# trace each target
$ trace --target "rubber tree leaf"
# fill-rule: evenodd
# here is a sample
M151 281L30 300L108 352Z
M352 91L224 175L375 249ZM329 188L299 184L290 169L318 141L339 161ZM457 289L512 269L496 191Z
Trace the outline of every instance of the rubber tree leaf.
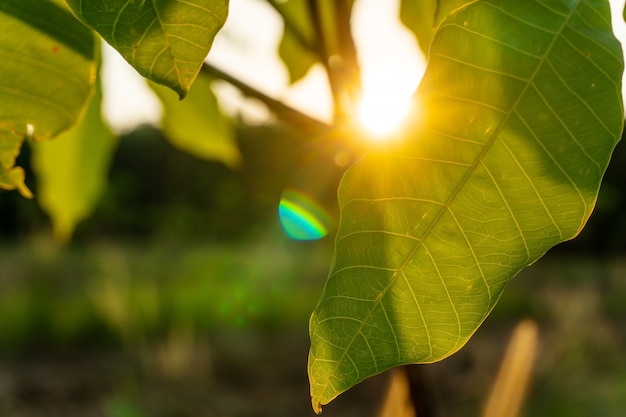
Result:
M427 70L415 96L423 112L421 124L415 123L404 141L389 150L369 153L346 173L338 190L341 216L332 268L321 299L310 320L309 374L314 411L365 378L401 364L437 362L461 348L491 311L509 280L555 245L579 234L594 207L600 183L623 126L621 84L623 57L620 44L612 34L607 0L533 1L486 0L471 4L447 17L433 39Z
M238 167L242 161L236 142L234 128L229 119L224 116L220 109L216 98L211 88L211 81L208 77L200 76L195 82L186 99L181 101L168 89L152 83L150 85L162 102L164 109L162 123L162 128L166 137L171 144L181 150L203 159L220 161L230 167Z
M289 0L282 2L276 2L275 7L279 8L281 14L290 22L283 25L283 33L279 45L278 53L288 72L290 83L295 83L305 77L308 72L315 63L320 62L320 55L314 50L319 47L315 44L314 28L311 21L306 0ZM322 18L322 24L325 40L325 46L328 56L339 53L338 36L334 10L334 0L318 0L318 4ZM349 1L349 6L351 9L354 1Z
M61 242L65 242L69 240L77 224L89 215L106 187L108 171L113 153L117 145L117 140L103 123L101 115L101 92L99 87L88 105L86 114L79 124L62 134L53 141L32 144L32 166L37 179L37 195L38 203L51 219L55 238Z
M159 0L145 1L123 0L67 0L68 5L81 20L96 31L110 44L142 75L157 83L170 87L183 98L187 93L211 47L215 36L225 22L228 11L228 0Z
M72 126L82 114L85 104L92 93L95 76L95 42L91 31L86 28L61 6L46 0L3 0L0 4L0 120L0 187L7 189L17 188L24 196L31 196L23 181L24 174L22 169L14 165L24 137L29 133L40 140L49 139Z
M422 0L418 1L412 0L401 0L399 14L400 20L414 35L422 52L427 55L429 47L437 27L446 16L455 10L467 4L473 0Z

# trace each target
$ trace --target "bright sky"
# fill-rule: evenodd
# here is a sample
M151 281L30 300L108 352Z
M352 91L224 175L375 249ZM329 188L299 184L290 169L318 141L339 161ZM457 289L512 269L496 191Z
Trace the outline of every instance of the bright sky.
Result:
M329 121L332 113L331 100L326 78L321 66L314 67L304 80L290 87L286 70L279 59L276 53L282 30L280 19L270 7L262 0L231 0L229 17L225 26L218 35L208 57L208 61L259 90L319 119ZM422 75L424 62L410 33L397 22L399 0L357 0L353 14L354 24L353 28L366 88L370 85L378 89L409 98ZM106 48L103 75L105 86L104 112L107 119L116 131L127 130L140 123L158 123L161 111L158 102L147 88L142 78L113 50ZM220 85L217 89L225 109L229 112L241 107L241 97L237 90L228 85ZM253 119L262 119L268 116L263 106L247 99L246 114Z
M281 33L281 20L263 0L231 0L228 21L217 37L208 58L211 63L261 91L315 117L328 121L331 116L331 101L326 78L321 67L314 67L303 81L294 86L288 86L287 73L276 53ZM353 14L353 31L361 65L364 88L364 111L370 111L369 115L384 112L389 113L396 102L408 101L418 83L424 68L424 61L411 34L398 23L399 0L357 0ZM104 105L105 116L115 131L119 132L130 129L141 123L158 123L161 111L159 104L147 87L144 80L113 50L105 48L103 75L105 92ZM228 85L221 85L217 88L224 110L234 112L242 107L241 97L237 90ZM626 45L626 25L622 19L623 0L610 0L612 5L614 29L618 38ZM262 120L269 115L263 106L251 100L246 100L245 115L254 120ZM398 109L390 112L398 115Z

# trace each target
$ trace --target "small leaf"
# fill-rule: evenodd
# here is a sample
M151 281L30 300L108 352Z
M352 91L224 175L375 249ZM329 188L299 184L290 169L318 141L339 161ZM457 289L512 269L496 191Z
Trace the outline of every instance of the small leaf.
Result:
M288 72L290 83L294 83L304 78L310 69L319 59L315 53L302 45L295 34L291 31L287 25L283 25L283 33L279 45L278 53ZM313 29L310 24L305 2L300 0L289 0L283 3L277 3L277 7L281 8L283 14L288 17L294 26L309 45L313 45Z
M37 193L39 206L51 217L55 238L62 242L68 241L78 223L83 220L90 214L105 188L108 169L117 141L103 123L100 111L102 93L99 87L90 102L85 116L80 123L53 141L32 144L32 165L38 181Z
M207 77L201 76L197 80L185 100L181 101L170 91L165 88L152 83L150 85L161 100L164 107L162 126L164 134L171 144L181 150L203 159L220 161L230 167L238 167L242 161L236 142L234 129L230 121L222 114L215 96L211 88L211 80Z
M307 5L307 0L289 0L282 2L277 2L275 6L280 9L282 15L287 18L303 39L299 38L286 23L283 28L283 34L279 44L278 53L288 72L290 83L295 83L305 77L308 72L315 63L320 62L320 56L310 48L320 48L315 43L315 36ZM339 53L339 49L337 27L334 12L334 0L318 0L322 21L322 26L326 42L324 46L329 56ZM349 1L350 10L353 5L353 1ZM303 40L307 45L303 45Z
M211 47L215 36L225 22L228 11L228 0L159 0L145 1L123 0L67 0L68 4L79 18L96 31L109 43L142 75L153 81L174 89L182 98L186 95Z
M460 349L492 310L509 280L553 246L578 234L588 219L596 202L600 183L623 126L621 79L624 66L621 46L612 33L609 5L606 0L534 1L486 0L475 2L448 16L439 28L430 47L429 63L415 99L424 110L423 125L414 125L402 143L385 151L371 152L346 172L339 189L341 216L332 268L324 292L310 320L311 347L309 357L309 374L313 407L316 412L338 395L368 377L400 364L437 362Z

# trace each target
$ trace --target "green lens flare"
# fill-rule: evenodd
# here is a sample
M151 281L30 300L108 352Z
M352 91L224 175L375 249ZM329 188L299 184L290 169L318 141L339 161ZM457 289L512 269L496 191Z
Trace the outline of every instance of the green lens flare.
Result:
M328 228L329 220L328 216L323 209L313 201L300 193L292 191L284 191L279 206L279 217L280 223L287 236L295 240L315 240L320 239L328 234Z

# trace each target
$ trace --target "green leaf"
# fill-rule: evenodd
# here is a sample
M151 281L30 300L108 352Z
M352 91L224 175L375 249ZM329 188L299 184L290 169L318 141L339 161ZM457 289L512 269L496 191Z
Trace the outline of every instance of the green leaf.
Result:
M184 101L179 100L172 92L165 88L151 83L151 87L161 100L164 107L162 126L165 135L172 145L197 157L210 160L218 160L231 167L238 167L241 163L241 156L236 144L234 129L230 121L222 113L211 87L210 77L200 76L190 91L188 96Z
M295 34L284 24L283 33L279 45L278 53L288 72L290 83L294 83L304 78L312 66L319 61L318 55L309 48L305 47ZM282 10L282 14L288 18L304 39L309 45L313 45L313 30L309 20L305 1L297 0L290 0L283 3L278 3L277 6Z
M422 0L418 1L412 0L401 0L399 14L400 20L414 35L420 48L424 54L428 54L428 50L436 29L443 19L452 12L473 0Z
M142 75L157 83L170 87L178 93L182 99L186 95L211 47L215 36L225 22L228 11L228 0L188 0L184 1L168 0L137 1L132 0L67 0L68 4L79 18L96 31L109 43Z
M422 124L415 123L407 137L393 149L369 153L346 173L339 190L341 220L336 240L335 257L327 284L310 322L311 345L309 363L312 402L315 411L361 380L400 364L437 362L461 348L491 311L509 280L525 267L536 261L552 246L578 235L593 209L603 175L623 127L621 88L623 57L620 44L612 34L607 0L535 1L485 0L468 5L445 19L432 42L428 67L415 98L424 111Z
M279 9L284 18L289 20L289 24L284 24L283 33L279 46L278 53L288 72L290 83L295 83L305 77L308 72L315 63L320 62L320 58L314 49L320 47L315 42L314 28L311 22L306 0L288 0L280 3L276 2L275 6ZM335 0L318 0L322 19L322 24L325 40L325 47L329 56L339 53L338 35L334 7ZM353 1L349 1L349 7L352 8ZM298 35L293 32L294 28Z
M0 187L7 189L17 188L24 196L31 196L23 181L24 174L22 169L14 166L22 141L27 134L32 134L39 140L49 139L72 126L81 115L86 102L92 93L95 76L95 44L93 35L65 9L47 0L5 0L0 3L0 77L0 156L2 163L0 170Z
M111 158L118 142L102 122L100 107L102 95L98 87L96 92L90 102L85 116L78 125L60 135L56 140L32 144L32 165L38 181L37 194L39 204L52 220L55 238L62 242L68 241L78 223L89 215L106 187L106 181Z

